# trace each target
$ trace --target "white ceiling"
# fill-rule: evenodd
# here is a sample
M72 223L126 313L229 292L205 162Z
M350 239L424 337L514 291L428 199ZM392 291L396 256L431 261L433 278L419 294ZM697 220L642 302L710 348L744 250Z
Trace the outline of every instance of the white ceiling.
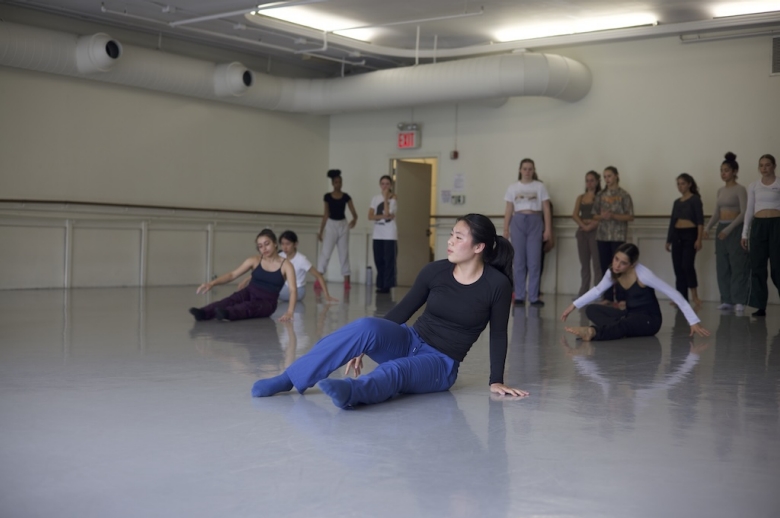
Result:
M348 74L412 64L418 51L420 62L431 62L431 56L457 57L497 50L508 51L518 47L529 48L579 42L569 36L496 45L498 30L519 26L533 26L598 17L648 12L655 15L659 26L589 34L586 41L639 37L678 33L740 27L780 26L780 13L735 18L709 27L713 20L713 10L717 5L743 3L735 0L687 1L659 0L636 1L592 0L321 0L301 8L321 17L333 16L349 20L348 27L372 25L370 42L361 42L328 33L328 50L314 50L323 48L322 32L259 16L236 14L211 20L172 27L168 23L197 17L250 9L255 4L241 0L0 0L0 2L123 27L199 42L218 47L238 49L275 60L290 62L313 71L331 75ZM476 13L484 14L443 20L380 26L395 23Z

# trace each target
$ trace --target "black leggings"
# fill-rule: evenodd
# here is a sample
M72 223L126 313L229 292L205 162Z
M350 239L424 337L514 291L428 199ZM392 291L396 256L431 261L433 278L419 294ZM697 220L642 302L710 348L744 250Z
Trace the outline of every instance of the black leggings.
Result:
M586 307L586 316L593 322L596 333L593 339L600 341L613 340L627 337L652 336L656 334L662 325L662 315L641 311L633 312L599 304L592 304Z
M697 277L694 265L695 257L697 252L694 246L698 236L698 228L672 228L671 250L672 258L676 281L676 290L688 301L688 289L698 287Z

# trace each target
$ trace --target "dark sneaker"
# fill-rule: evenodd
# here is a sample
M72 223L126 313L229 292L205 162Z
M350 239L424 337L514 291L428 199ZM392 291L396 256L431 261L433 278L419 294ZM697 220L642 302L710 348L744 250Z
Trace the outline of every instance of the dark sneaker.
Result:
M766 312L765 309L759 309L753 313L752 314L753 317L764 317L766 316Z
M229 321L229 319L225 310L221 308L219 308L215 310L215 319L225 321Z
M544 302L541 300L537 300L533 302L532 301L530 305L534 307L540 307L544 306Z

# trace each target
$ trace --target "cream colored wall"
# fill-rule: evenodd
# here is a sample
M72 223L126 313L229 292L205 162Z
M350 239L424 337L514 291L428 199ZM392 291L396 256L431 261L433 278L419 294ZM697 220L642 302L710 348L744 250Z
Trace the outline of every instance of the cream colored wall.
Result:
M735 151L742 166L740 181L746 185L757 178L757 159L764 153L780 154L780 77L769 77L771 38L761 37L684 45L674 38L549 50L582 61L593 71L593 89L582 101L572 104L545 98L515 98L498 108L477 104L459 106L457 133L459 161L448 159L455 142L455 107L445 106L340 115L331 117L330 162L345 171L345 187L359 203L374 194L376 178L384 173L388 157L439 157L438 190L451 189L456 173L466 175L466 204L458 206L439 204L439 215L457 215L473 212L503 215L505 188L516 179L519 161L526 156L534 159L540 176L550 191L557 215L569 215L584 183L584 174L592 168L600 172L609 164L621 170L621 185L632 194L636 214L661 216L632 224L632 239L644 249L642 260L673 285L674 277L669 256L663 249L668 215L677 193L674 179L681 171L691 173L700 185L706 214L711 213L717 189L722 185L718 169L726 151ZM579 285L579 269L571 219L556 219L559 242L547 261L542 286L543 292L575 293ZM714 242L707 241L697 260L702 296L709 300L718 300L714 271ZM422 124L422 149L403 152L395 150L396 123L414 121ZM443 219L437 231L437 257L442 257L450 220ZM502 217L494 219L501 230ZM769 301L778 302L775 292Z
M354 196L367 198L373 193L375 180L386 168L387 157L403 155L394 149L397 122L422 122L422 149L405 152L412 156L439 156L439 188L451 188L455 173L464 173L468 179L465 206L440 205L438 213L453 215L472 211L494 214L503 213L503 194L508 184L516 180L519 160L531 156L551 194L558 215L570 213L577 195L581 192L585 172L614 164L621 171L621 183L633 196L637 214L667 215L677 194L674 179L681 172L691 173L701 185L706 212L712 209L717 188L721 186L719 166L726 151L734 151L742 165L741 181L746 184L755 179L758 157L764 153L780 154L780 77L769 77L771 38L753 38L684 45L674 38L550 50L582 61L593 71L593 90L581 101L573 104L545 98L513 98L500 108L471 105L460 106L457 132L460 160L448 159L454 146L455 124L454 105L333 116L331 120L330 161L358 180L347 180Z
M328 118L274 113L76 79L3 67L0 71L0 134L0 170L3 176L1 198L60 200L292 212L320 212L318 196L304 188L327 169L328 143Z
M0 66L0 198L60 200L310 213L322 211L319 192L328 162L329 120L324 116L294 115L253 109L86 80ZM103 31L128 43L153 47L159 42L155 36L66 19L32 11L0 6L0 15L6 20L81 34ZM265 73L268 61L229 50L213 49L165 38L161 41L163 50L220 62L237 60ZM272 65L286 75L302 75L302 71L286 65ZM310 190L305 187L315 181L317 187Z

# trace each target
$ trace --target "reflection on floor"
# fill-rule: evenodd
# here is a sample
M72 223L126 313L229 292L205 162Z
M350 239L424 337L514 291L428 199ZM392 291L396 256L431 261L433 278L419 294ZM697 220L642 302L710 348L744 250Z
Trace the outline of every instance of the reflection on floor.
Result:
M458 381L450 392L406 397L351 411L338 410L318 389L264 399L248 397L253 381L279 372L323 335L358 317L385 314L394 299L357 287L331 307L310 297L297 307L293 323L283 324L270 319L236 322L194 322L186 309L206 302L190 288L0 291L0 516L137 517L141 516L386 517L496 517L547 516L624 517L777 517L780 507L780 308L770 306L766 320L720 313L709 303L699 312L712 338L689 340L687 323L670 307L664 305L664 326L656 337L587 345L564 336L558 316L571 298L548 296L545 308L514 308L506 382L532 392L528 399L509 401L488 396L488 344L484 335L462 365Z

